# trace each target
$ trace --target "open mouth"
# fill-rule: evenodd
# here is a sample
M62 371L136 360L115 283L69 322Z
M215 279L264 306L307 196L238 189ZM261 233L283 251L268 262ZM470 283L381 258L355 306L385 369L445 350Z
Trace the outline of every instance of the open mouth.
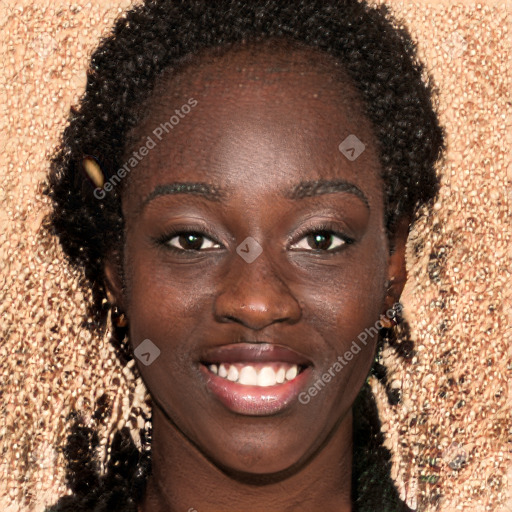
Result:
M225 345L211 350L202 358L200 366L205 379L208 391L229 410L243 415L268 415L277 413L292 405L300 392L305 388L312 370L312 362L288 347L265 343L236 343L238 344Z

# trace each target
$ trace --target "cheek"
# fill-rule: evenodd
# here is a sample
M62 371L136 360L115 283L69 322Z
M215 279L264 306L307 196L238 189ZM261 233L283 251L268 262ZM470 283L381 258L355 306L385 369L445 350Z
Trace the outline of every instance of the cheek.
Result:
M319 275L315 277L315 270L309 269L308 283L303 292L306 308L310 316L309 321L315 325L317 329L326 333L337 334L340 341L355 338L365 329L374 325L380 316L386 295L385 286L387 275L387 260L385 250L378 248L371 251L372 258L365 257L363 251L355 252L344 260L342 264L331 269L329 273L325 275L325 269L319 269Z
M317 377L332 381L334 385L328 384L328 393L332 396L334 407L346 409L353 400L367 375L372 363L378 336L378 323L385 298L385 285L387 277L387 264L386 249L379 246L368 252L372 257L365 257L365 251L359 252L352 257L345 260L345 265L340 266L331 272L329 280L318 279L318 286L308 286L305 296L304 309L308 316L307 320L325 341L326 345Z
M128 292L130 297L128 314L131 326L142 336L146 336L152 333L158 333L168 338L169 343L177 337L172 334L193 329L199 322L201 318L201 305L205 302L208 292L205 288L204 272L186 272L186 280L180 272L170 272L164 268L151 265L148 260L144 261L141 260L132 267L130 288Z
M141 239L127 237L125 263L127 310L130 326L130 340L134 349L144 340L148 339L155 343L161 351L159 364L150 366L150 372L156 372L157 367L164 368L178 378L184 375L185 361L190 365L190 339L196 339L194 332L201 327L201 320L206 318L207 313L204 309L210 292L204 288L208 281L204 279L205 269L198 265L188 265L184 262L182 269L165 265L161 252L153 247L149 247ZM148 369L141 365L141 372L148 374Z
M209 332L203 323L211 309L207 307L209 294L205 288L204 271L193 271L191 266L188 272L171 272L161 264L157 265L150 251L144 254L140 252L132 257L130 268L130 285L127 291L130 298L128 312L130 327L130 342L134 351L148 338L159 349L158 358L147 366L136 360L141 376L153 399L162 406L178 425L183 428L194 438L201 438L201 434L197 432L195 422L189 420L196 417L198 400L197 389L191 390L187 385L199 382L199 369L193 356L196 345Z

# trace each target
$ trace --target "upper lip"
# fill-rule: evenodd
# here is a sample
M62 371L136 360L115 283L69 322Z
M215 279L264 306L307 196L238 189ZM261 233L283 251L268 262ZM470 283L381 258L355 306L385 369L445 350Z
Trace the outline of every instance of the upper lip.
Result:
M308 358L291 348L280 344L254 341L256 342L250 342L236 343L224 345L207 350L201 359L201 363L208 364L252 362L254 363L261 362L285 362L302 366L308 366L313 364Z

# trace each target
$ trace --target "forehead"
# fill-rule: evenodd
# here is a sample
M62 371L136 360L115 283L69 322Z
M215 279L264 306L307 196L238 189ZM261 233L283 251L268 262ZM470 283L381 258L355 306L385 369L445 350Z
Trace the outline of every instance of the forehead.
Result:
M135 131L137 143L131 145L137 148L149 135L154 140L155 146L130 176L131 188L142 196L164 180L183 181L205 181L222 188L235 190L241 176L252 182L252 189L269 192L301 179L331 178L341 174L359 184L366 180L365 187L375 188L380 168L371 124L364 114L364 106L357 91L342 67L334 58L318 50L269 42L223 51L209 51L188 61L177 71L162 75L145 107L146 116ZM356 136L366 147L358 162L349 162L339 149L339 145L349 136ZM198 104L192 109L181 109L192 100Z

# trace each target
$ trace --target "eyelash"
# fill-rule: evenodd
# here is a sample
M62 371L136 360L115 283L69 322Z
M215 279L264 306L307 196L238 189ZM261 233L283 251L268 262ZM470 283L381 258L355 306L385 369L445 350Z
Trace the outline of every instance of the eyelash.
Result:
M297 243L307 236L314 234L320 234L333 235L342 240L343 243L338 247L332 250L310 249L310 252L317 253L333 254L337 253L355 242L356 240L339 231L337 225L329 223L324 223L311 227L301 228L294 238L293 244Z
M338 231L338 228L333 224L325 223L313 227L301 228L294 238L293 245L299 242L308 235L317 234L333 235L341 240L343 244L333 250L310 249L309 252L318 253L333 254L343 250L346 246L355 243L354 239ZM209 239L211 242L221 245L215 241L215 236L211 231L206 228L197 229L197 227L187 226L183 226L172 230L157 239L156 242L175 253L182 255L186 253L192 253L207 252L203 250L198 251L181 249L169 245L170 240L180 235L193 235Z
M199 231L197 227L187 226L183 226L179 228L172 229L164 235L160 237L156 240L159 245L161 245L175 253L180 254L195 252L206 252L204 251L197 251L181 249L169 245L169 241L179 235L184 235L186 234L191 235L202 236L209 239L213 242L217 243L219 242L215 242L215 236L210 230L203 226Z

